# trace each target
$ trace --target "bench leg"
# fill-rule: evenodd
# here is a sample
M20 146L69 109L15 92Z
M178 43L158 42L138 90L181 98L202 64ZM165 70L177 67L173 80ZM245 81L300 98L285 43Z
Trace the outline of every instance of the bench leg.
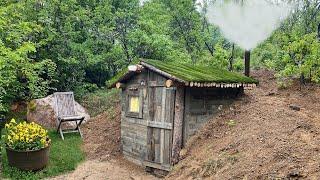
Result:
M64 132L67 133L68 133L68 130L69 130L69 133L74 132L78 132L80 135L82 139L83 137L80 127L81 124L84 119L85 118L83 118L79 120L79 124L78 121L75 121L76 126L75 129L71 129L65 130L65 132L62 128L62 123L66 122L68 121L59 120L59 124L57 130L57 132L59 132L61 136L61 137L64 141Z
M60 126L59 130L62 140L64 140L64 137L63 132Z

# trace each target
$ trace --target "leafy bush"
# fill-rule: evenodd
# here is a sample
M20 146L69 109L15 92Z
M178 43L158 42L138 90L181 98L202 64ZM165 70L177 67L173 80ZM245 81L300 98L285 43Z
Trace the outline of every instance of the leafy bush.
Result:
M114 88L115 89L101 89L97 91L86 95L80 99L80 104L81 104L88 110L90 115L93 116L95 116L113 107L115 103L119 102L120 98L119 96L120 94L119 90Z
M79 100L84 96L87 94L92 93L98 90L99 89L97 85L95 84L88 83L84 83L84 84L77 86L74 90L75 97L78 101Z

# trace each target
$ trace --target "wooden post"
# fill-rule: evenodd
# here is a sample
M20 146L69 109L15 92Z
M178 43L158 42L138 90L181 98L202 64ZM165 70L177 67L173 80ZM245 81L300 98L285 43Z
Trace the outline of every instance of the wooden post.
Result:
M185 87L183 86L178 86L176 91L175 104L175 110L173 135L172 152L172 164L175 164L179 162L179 157L180 151L182 147L182 138L183 127L184 111Z
M245 64L245 72L244 75L249 77L250 75L250 57L251 53L250 50L246 50L245 53L245 58L244 56Z

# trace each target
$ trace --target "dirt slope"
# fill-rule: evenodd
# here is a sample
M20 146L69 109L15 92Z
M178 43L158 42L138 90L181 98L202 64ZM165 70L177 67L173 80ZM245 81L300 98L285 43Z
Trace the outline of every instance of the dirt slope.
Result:
M247 95L236 102L232 109L222 113L220 116L210 121L189 143L182 153L184 159L175 167L173 172L166 178L171 179L279 179L320 179L320 88L315 86L308 86L299 91L299 85L293 87L285 90L277 90L275 80L272 73L265 71L259 71L254 74L260 81L260 86L254 90L246 91ZM300 111L292 110L289 106L293 104L301 107Z

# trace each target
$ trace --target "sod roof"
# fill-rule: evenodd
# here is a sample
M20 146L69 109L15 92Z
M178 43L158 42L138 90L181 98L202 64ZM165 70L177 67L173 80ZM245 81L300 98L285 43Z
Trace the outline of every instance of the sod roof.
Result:
M141 60L139 64L145 65L146 68L156 69L168 75L168 78L171 78L175 80L179 80L185 82L195 82L206 83L210 82L215 83L239 83L256 84L259 82L252 78L237 73L211 67L194 65L178 63L179 62L167 62L155 60ZM112 80L110 85L116 83L116 82L125 80L127 78L131 77L132 73L129 77L128 70L122 72L119 74Z

